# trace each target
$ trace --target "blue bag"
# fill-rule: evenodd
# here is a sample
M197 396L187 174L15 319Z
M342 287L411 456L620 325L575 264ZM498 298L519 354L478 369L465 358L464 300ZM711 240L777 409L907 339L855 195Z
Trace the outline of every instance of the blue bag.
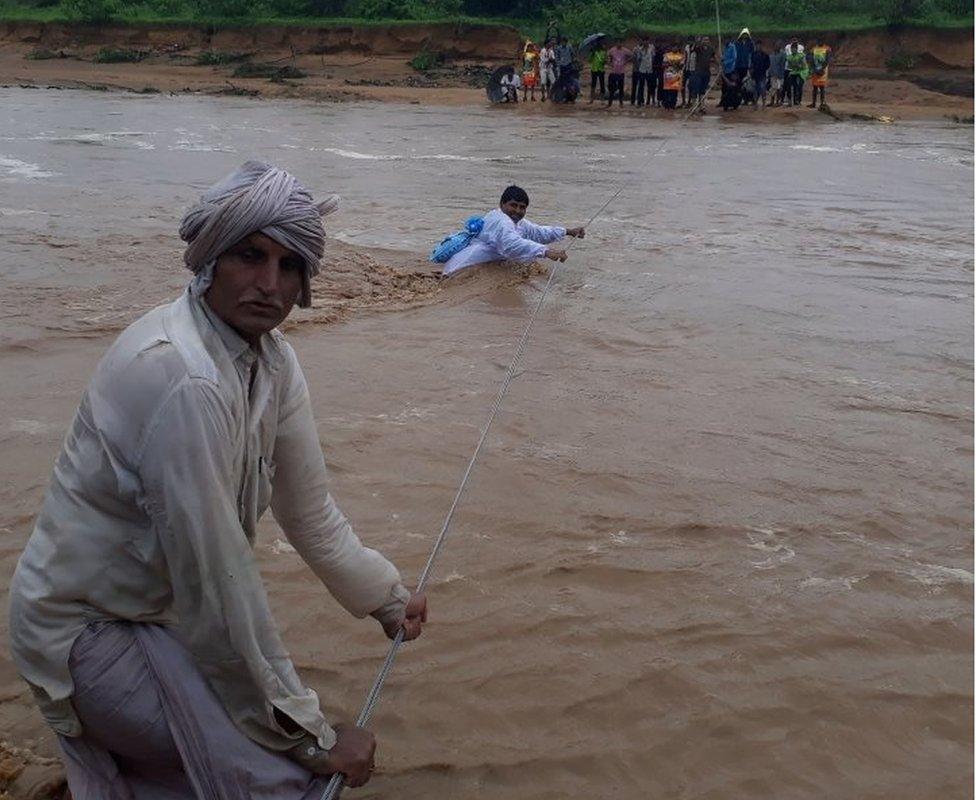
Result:
M429 261L436 263L445 263L453 256L468 246L472 240L481 232L484 222L482 217L472 216L465 221L463 230L445 238L432 250Z

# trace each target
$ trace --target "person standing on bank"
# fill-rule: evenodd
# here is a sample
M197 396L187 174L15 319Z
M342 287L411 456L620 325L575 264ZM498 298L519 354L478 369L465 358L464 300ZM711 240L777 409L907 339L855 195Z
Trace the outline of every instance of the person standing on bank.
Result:
M768 73L769 81L769 100L770 106L778 106L782 105L784 93L784 83L786 71L786 54L782 47L782 43L778 40L774 45L773 50L769 57L770 61Z
M646 106L651 107L654 90L653 85L654 77L653 66L655 51L655 44L646 36L642 43L643 47L639 56L635 55L638 81L637 94L637 106L644 106L646 93Z
M767 102L768 80L771 59L768 53L766 53L761 40L755 39L755 49L752 56L751 73L754 83L754 105L761 100L761 104L764 109Z
M280 638L253 552L258 522L269 506L288 541L342 606L356 617L374 616L389 637L416 638L426 617L426 599L405 589L393 564L360 541L328 492L325 466L306 383L294 351L277 329L296 303L307 308L325 243L321 216L338 207L336 196L317 203L292 175L251 160L206 191L183 218L184 261L195 275L181 298L146 314L121 333L96 368L58 457L39 517L19 562L10 588L10 636L13 659L58 737L72 794L79 800L191 800L238 797L254 800L310 800L321 796L327 775L340 771L350 786L363 785L372 773L375 741L366 729L327 722L315 693L302 683Z
M645 104L645 91L647 94L647 105L650 105L650 90L649 83L653 73L653 66L654 46L648 37L642 37L632 52L633 64L633 80L631 96L631 104L642 108Z
M619 42L614 42L608 53L608 60L610 65L609 86L609 92L607 108L612 107L614 97L618 98L619 106L623 107L624 98L625 76L626 64L634 58L631 50L622 46Z
M826 103L826 92L831 54L831 48L821 40L810 52L810 79L813 95L809 108L816 108L818 104L818 92L821 107Z
M554 50L555 54L557 71L557 78L562 77L573 65L575 55L567 37L562 36Z
M589 102L593 104L595 88L599 85L600 99L604 99L606 95L605 68L607 57L607 52L601 42L594 47L589 56L590 80L590 89Z
M546 41L539 54L539 70L541 93L541 99L544 103L549 97L556 80L556 55L551 41Z
M749 73L752 62L752 56L755 49L755 45L748 28L743 28L735 42L735 63L734 68L737 74L740 85L745 78Z
M799 106L802 102L804 84L809 74L809 69L803 48L795 37L786 48L786 63L785 94L790 106Z
M684 72L682 84L680 107L690 106L694 101L692 93L693 89L693 82L692 77L694 73L697 59L697 51L696 40L694 36L689 36L683 49L684 61Z
M699 113L705 113L704 98L709 88L711 81L711 65L714 58L714 50L708 38L703 36L699 40L695 48L695 63L692 77L693 83L692 102L698 104Z
M654 42L655 51L653 58L653 68L654 76L652 82L652 93L653 105L660 106L663 87L664 75L664 55L667 49L667 42L658 40Z

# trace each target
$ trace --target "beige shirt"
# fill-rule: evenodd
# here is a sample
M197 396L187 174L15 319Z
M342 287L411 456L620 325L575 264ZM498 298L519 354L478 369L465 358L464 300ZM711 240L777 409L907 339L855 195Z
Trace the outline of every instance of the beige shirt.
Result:
M67 661L73 642L89 621L111 619L172 624L235 723L252 739L275 750L292 746L302 733L289 734L275 722L276 707L330 749L336 737L320 710L317 695L302 684L280 639L252 551L258 520L269 506L287 538L338 601L355 616L401 614L408 595L394 566L377 552L363 546L327 491L326 473L304 377L292 349L277 330L262 338L258 354L201 301L187 295L147 314L122 333L100 362L65 439L34 530L20 559L11 587L11 644L15 664L34 691L47 721L60 733L77 736L82 730L69 699L74 690Z

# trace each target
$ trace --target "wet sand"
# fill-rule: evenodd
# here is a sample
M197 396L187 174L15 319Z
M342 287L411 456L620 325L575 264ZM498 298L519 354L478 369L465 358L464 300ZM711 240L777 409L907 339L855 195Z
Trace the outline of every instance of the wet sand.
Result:
M287 330L305 369L336 498L366 541L388 553L410 581L423 566L524 322L541 289L541 273L493 268L437 284L422 253L514 179L529 187L536 221L579 224L620 184L627 188L597 222L560 273L434 574L429 630L403 652L376 713L379 773L359 797L747 797L921 800L966 797L972 785L973 385L972 138L950 124L767 126L700 120L672 139L668 123L624 115L611 127L588 113L571 130L557 117L395 105L97 93L2 90L0 99L15 112L0 144L0 357L4 461L0 469L0 592L4 590L40 502L53 459L92 368L122 325L186 285L175 232L180 213L202 186L250 156L269 159L297 172L315 190L342 193L316 306ZM379 627L344 615L265 519L256 552L277 618L299 670L336 719L354 717L386 649ZM55 748L4 650L0 647L0 732L44 760Z

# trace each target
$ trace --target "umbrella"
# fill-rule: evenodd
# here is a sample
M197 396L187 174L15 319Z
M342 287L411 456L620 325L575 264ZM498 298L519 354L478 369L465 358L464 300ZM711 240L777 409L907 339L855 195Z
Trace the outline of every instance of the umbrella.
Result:
M606 38L606 34L598 33L586 37L581 44L578 51L580 57L585 57L590 50L599 43Z
M493 103L498 103L502 101L504 94L501 84L501 79L506 75L510 75L514 73L514 67L508 65L496 68L492 73L487 84L486 91L489 101Z
M561 71L560 76L552 87L550 94L551 100L556 103L565 103L571 101L571 96L575 99L579 92L579 73L574 67L570 67ZM571 90L576 90L574 95Z

